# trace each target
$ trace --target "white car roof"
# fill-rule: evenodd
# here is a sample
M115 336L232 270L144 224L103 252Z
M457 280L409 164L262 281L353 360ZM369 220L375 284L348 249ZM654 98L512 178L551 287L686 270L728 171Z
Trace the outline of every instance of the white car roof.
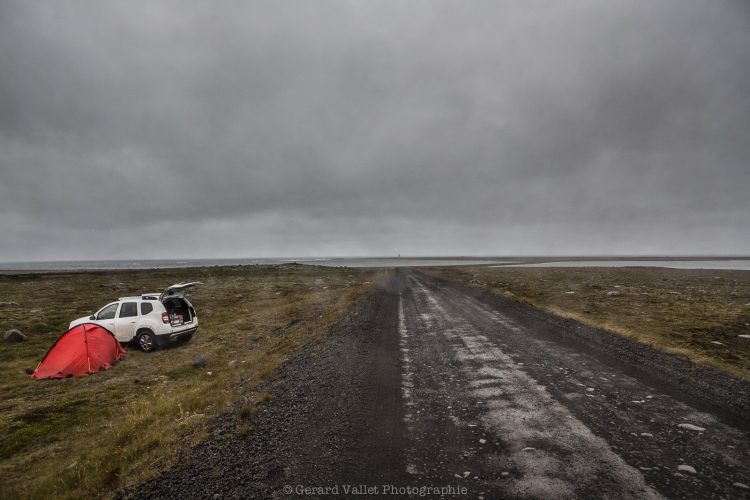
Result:
M202 284L201 282L182 282L169 287L162 293L146 293L139 296L123 297L118 298L117 301L128 300L163 300L164 297L177 297L182 298L190 287Z

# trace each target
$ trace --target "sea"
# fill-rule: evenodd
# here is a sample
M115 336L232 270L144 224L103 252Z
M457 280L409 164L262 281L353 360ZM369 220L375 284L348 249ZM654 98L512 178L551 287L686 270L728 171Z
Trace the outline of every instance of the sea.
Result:
M335 267L416 267L466 265L496 265L512 262L507 260L497 259L479 259L459 257L431 258L407 257L355 258L312 258L278 259L263 258L249 259L193 259L171 260L91 260L69 261L19 262L0 263L0 271L75 271L98 270L151 269L228 266L265 265L273 265L293 263Z
M507 265L513 267L656 267L682 269L739 270L750 270L750 258L742 258L744 259L708 260L598 260L554 261L530 263L512 263ZM506 267L506 265L490 265L493 267Z
M750 270L750 257L705 259L663 258L652 260L631 260L627 259L597 260L575 260L568 258L561 260L544 260L539 258L445 257L333 257L331 258L312 258L278 259L265 258L245 259L193 259L171 260L90 260L68 261L18 262L0 263L0 272L45 271L76 271L99 270L151 269L227 266L272 265L295 263L309 265L337 267L376 267L380 268L403 267L459 266L522 267L661 267L683 269L709 269Z

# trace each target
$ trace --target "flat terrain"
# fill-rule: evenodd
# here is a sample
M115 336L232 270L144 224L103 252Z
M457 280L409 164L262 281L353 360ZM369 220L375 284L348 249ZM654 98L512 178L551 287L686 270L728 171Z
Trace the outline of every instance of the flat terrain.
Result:
M750 339L743 339L738 335L750 335L750 270L713 270L642 267L616 268L609 267L551 268L485 267L423 268L423 272L485 289L575 320L701 363L750 379Z
M153 270L50 273L0 273L0 324L0 333L15 327L29 337L28 342L0 342L0 498L84 498L107 497L110 493L149 478L174 461L183 452L206 437L206 423L238 401L243 414L251 415L257 402L269 400L270 395L251 391L276 370L277 366L305 345L316 350L331 325L353 304L362 300L385 271L374 269L325 268L291 265L273 266L243 266ZM199 328L191 342L145 354L126 344L127 359L107 372L72 379L35 381L23 372L28 367L34 368L74 318L91 314L115 298L159 291L180 281L200 281L205 284L192 289L190 299L198 312ZM208 359L205 368L195 370L190 363L199 353ZM243 424L236 432L249 433L252 428Z
M473 287L401 269L388 276L315 350L311 346L281 366L276 375L256 390L270 393L253 414L243 413L239 404L211 424L206 439L171 468L127 496L138 498L278 498L368 491L370 496L396 493L439 497L432 488L448 488L446 497L493 498L748 498L750 494L750 445L748 416L750 382L689 361ZM252 432L237 432L243 426L252 427Z

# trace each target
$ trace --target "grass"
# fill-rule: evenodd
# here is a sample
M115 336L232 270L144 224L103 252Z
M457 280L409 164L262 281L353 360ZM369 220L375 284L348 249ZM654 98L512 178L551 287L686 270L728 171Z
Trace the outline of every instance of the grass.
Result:
M240 418L244 419L248 419L254 414L255 410L255 408L250 404L246 402L242 406L239 411L239 414Z
M206 423L274 372L277 366L308 342L320 343L329 327L336 322L352 303L362 300L384 271L287 265L43 274L0 274L0 302L16 302L20 305L0 306L0 332L16 327L30 338L24 343L0 342L0 446L0 498L106 498L129 483L139 484L178 459L180 453L206 436ZM127 344L128 358L107 372L71 379L35 381L23 373L26 367L35 367L72 319L90 314L116 297L159 291L179 281L201 281L206 284L193 288L190 297L201 323L192 341L146 354ZM199 353L207 357L206 367L194 370L190 361ZM253 402L246 402L239 411L248 418L253 412ZM247 435L253 430L248 426L238 428L237 435Z
M272 402L275 398L274 394L269 393L265 393L258 398L258 402L263 403Z
M628 268L523 268L501 267L464 267L460 268L427 268L420 270L426 273L476 286L613 333L733 374L750 380L750 341L739 338L740 334L750 334L750 271L730 270L692 270L636 267Z
M237 428L236 432L237 436L242 437L248 436L253 430L252 426L245 425L247 426L242 426L238 428Z

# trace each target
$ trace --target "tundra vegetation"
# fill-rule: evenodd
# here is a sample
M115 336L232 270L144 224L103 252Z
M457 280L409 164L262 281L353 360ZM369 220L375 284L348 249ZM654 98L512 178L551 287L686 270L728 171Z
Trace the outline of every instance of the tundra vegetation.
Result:
M480 287L496 293L654 347L663 351L688 358L699 363L750 379L750 340L739 335L750 335L750 270L691 270L645 267L612 268L606 267L554 268L490 267L454 267L450 268L424 268L422 272Z
M385 271L373 269L326 268L291 264L279 266L247 266L125 271L17 274L0 274L0 325L0 333L15 327L29 337L25 342L0 342L0 494L0 498L105 498L130 485L138 484L181 458L181 452L205 437L209 420L224 411L238 411L242 419L251 416L256 405L273 400L271 393L255 394L253 390L283 362L310 341L320 344L327 331L353 305L362 300ZM70 320L91 314L114 298L164 290L169 285L183 281L200 281L205 284L191 289L189 297L199 315L199 329L191 341L146 354L126 344L127 359L106 372L77 378L35 381L23 372L28 367L35 368L58 337L67 330ZM206 365L195 369L190 362L198 355L206 356ZM246 426L236 430L240 435L263 430Z

